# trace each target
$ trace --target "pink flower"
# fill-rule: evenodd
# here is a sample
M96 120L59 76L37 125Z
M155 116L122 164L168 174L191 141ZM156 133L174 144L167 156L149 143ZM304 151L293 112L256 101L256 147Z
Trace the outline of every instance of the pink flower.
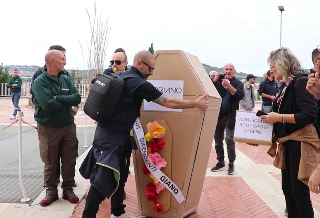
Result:
M165 188L160 182L156 182L158 183L155 183L156 188L156 192L159 194L161 191L165 189Z
M166 166L167 163L165 159L160 156L156 151L154 154L149 154L147 158L148 158L148 160L152 162L157 168L161 169L161 168Z
M146 140L149 141L154 138L161 138L166 135L165 130L167 130L155 121L152 123L148 123L147 126L148 133L145 136Z

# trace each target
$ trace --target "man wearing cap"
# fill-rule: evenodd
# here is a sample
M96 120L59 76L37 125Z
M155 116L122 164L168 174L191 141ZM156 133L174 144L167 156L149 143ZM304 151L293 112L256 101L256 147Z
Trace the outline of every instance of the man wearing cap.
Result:
M244 85L244 96L242 100L240 102L240 110L243 111L252 111L255 106L254 93L254 91L252 85L254 85L255 79L256 77L252 74L248 74L246 78L247 81Z

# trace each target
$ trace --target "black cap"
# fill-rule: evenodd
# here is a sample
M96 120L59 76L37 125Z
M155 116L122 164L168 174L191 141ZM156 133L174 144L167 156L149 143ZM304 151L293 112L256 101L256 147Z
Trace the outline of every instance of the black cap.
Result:
M246 78L247 81L252 78L256 78L257 77L252 74L248 74Z

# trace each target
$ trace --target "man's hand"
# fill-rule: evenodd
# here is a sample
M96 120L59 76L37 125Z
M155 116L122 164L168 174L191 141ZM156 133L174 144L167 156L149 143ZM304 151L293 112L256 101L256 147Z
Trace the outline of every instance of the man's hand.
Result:
M196 101L196 108L201 109L199 110L206 111L208 109L209 105L209 101L207 101L208 94L204 94L203 96L199 97Z
M12 88L13 88L19 84L12 84Z
M56 96L52 96L54 97L54 100L56 100Z
M72 108L73 114L73 116L76 116L77 113L79 108L78 107L74 107Z
M273 102L275 100L276 96L270 96L270 98Z
M320 90L319 73L317 72L314 74L310 74L308 77L308 81L306 87L307 90L313 95L314 95L317 100L319 100L320 98Z
M308 186L310 190L311 191L317 194L320 193L319 185L320 181L320 170L319 166L320 162L317 167L314 171L309 179Z
M227 79L222 79L222 86L226 88L229 88L227 87L231 86L230 81Z
M220 73L216 73L212 80L213 82L217 82L219 79Z

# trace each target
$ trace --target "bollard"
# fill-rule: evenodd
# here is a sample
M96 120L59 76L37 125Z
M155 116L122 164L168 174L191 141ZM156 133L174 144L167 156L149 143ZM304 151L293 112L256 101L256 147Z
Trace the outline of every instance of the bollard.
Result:
M22 203L31 201L30 200L30 198L27 198L27 197L24 186L23 181L22 164L22 125L21 116L22 112L20 111L18 111L18 137L19 155L19 175L20 187L23 195L23 199L21 199L21 201Z

